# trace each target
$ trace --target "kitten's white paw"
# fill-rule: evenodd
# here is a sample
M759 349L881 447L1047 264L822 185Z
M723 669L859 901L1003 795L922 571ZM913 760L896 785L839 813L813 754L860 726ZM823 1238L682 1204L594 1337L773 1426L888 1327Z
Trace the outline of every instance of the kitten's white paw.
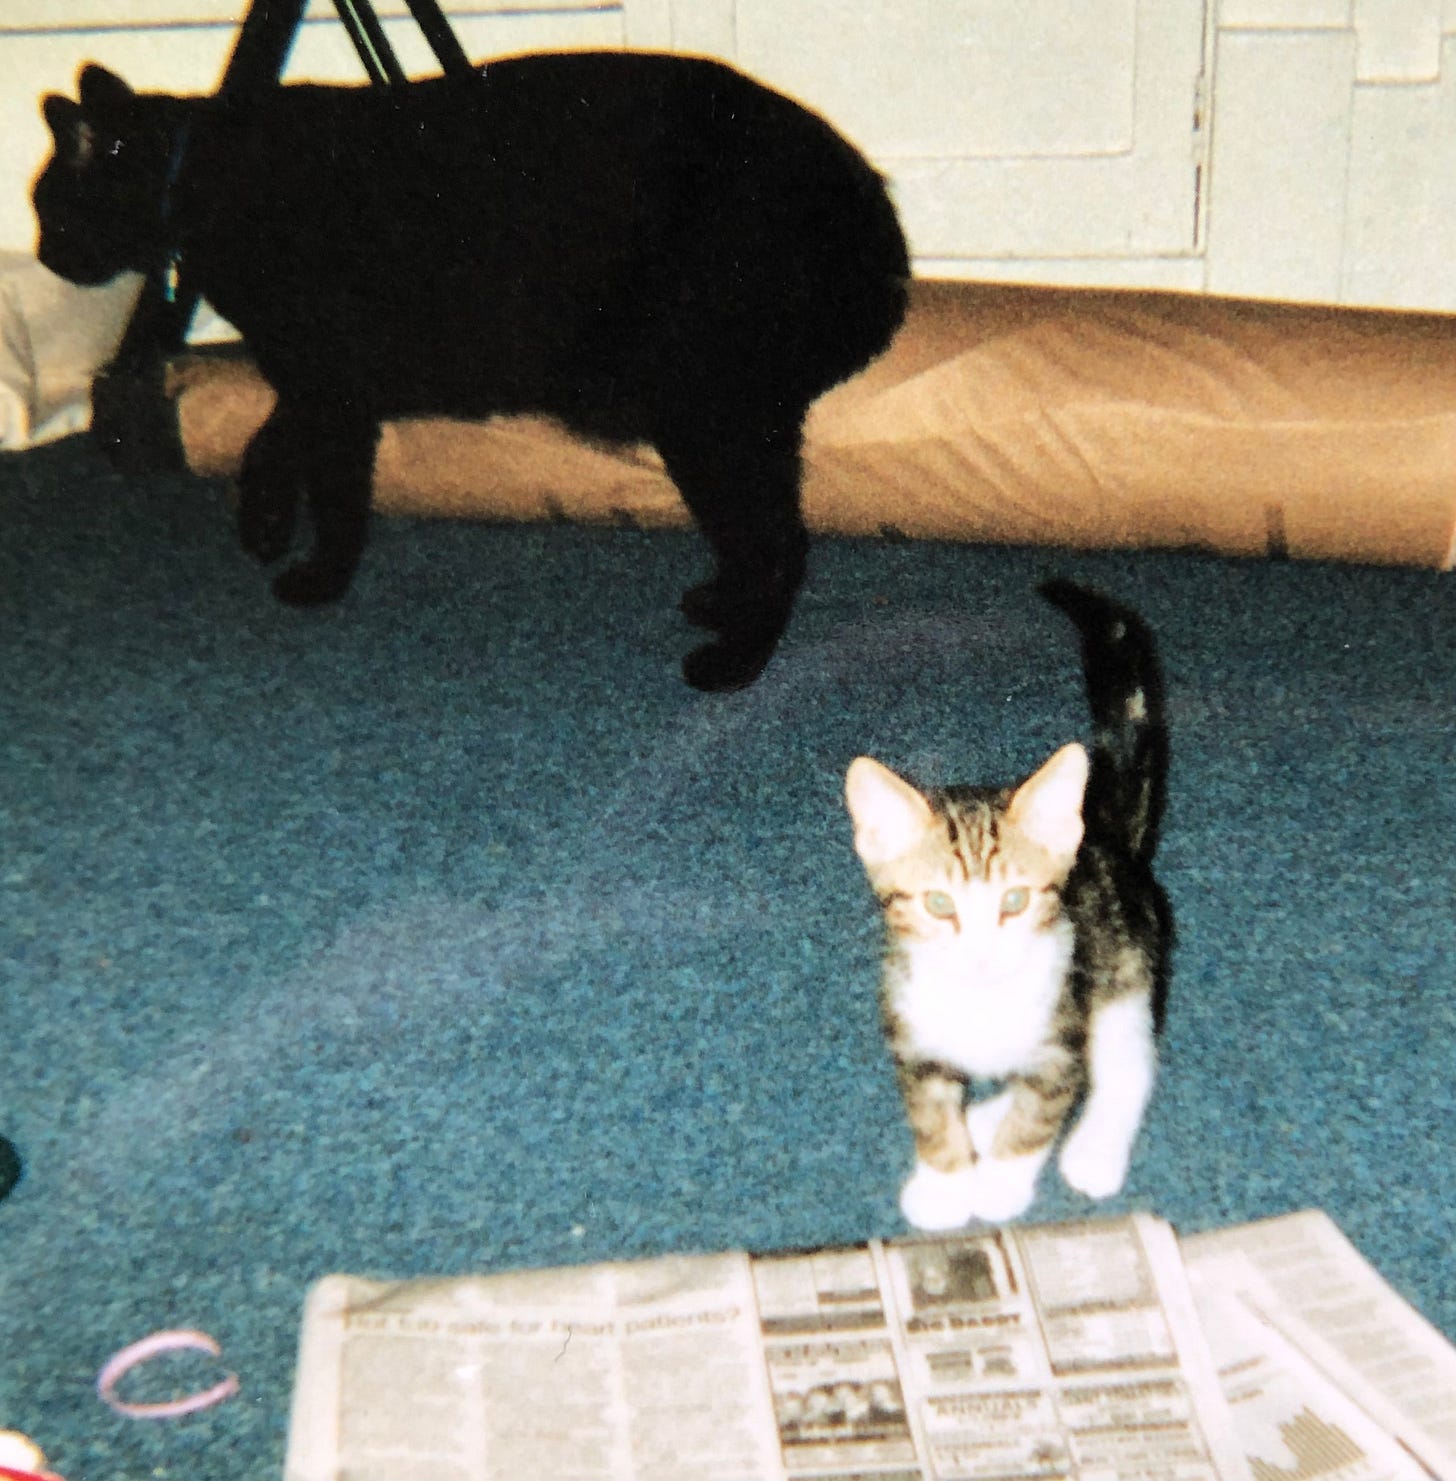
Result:
M1064 1143L1059 1160L1059 1169L1064 1180L1074 1189L1093 1199L1104 1199L1118 1193L1124 1185L1129 1165L1131 1148L1125 1144L1099 1135L1083 1123L1076 1128Z
M1039 1174L1045 1161L1045 1152L1009 1158L981 1158L972 1169L971 1212L974 1217L989 1223L1002 1224L1018 1218L1032 1204Z
M899 1201L902 1213L909 1224L916 1229L935 1232L964 1227L973 1216L972 1195L974 1168L965 1168L949 1173L938 1170L923 1162L917 1162L915 1170L902 1187Z

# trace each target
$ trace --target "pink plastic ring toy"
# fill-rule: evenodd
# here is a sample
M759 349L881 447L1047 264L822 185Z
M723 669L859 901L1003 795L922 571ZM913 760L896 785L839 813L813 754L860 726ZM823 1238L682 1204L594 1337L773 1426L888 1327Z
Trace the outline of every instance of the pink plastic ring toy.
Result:
M234 1395L239 1389L238 1376L230 1373L216 1385L180 1399L161 1403L132 1403L119 1399L114 1392L116 1383L134 1368L162 1353L184 1350L197 1350L220 1358L221 1350L217 1342L207 1334L196 1330L185 1329L160 1331L127 1346L108 1359L97 1377L97 1391L100 1398L116 1412L132 1418L175 1418L212 1406Z
M18 1469L7 1466L0 1466L0 1481L62 1481L59 1477L48 1471L42 1472Z

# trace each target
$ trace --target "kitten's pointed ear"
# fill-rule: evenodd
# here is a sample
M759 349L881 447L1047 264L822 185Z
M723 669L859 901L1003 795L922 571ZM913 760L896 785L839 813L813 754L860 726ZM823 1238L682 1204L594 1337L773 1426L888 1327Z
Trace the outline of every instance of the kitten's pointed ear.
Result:
M888 862L910 851L933 821L934 814L924 795L889 769L870 757L859 757L851 763L846 776L846 801L854 826L854 846L863 863L868 867Z
M1057 751L1042 767L1017 790L1007 810L1008 820L1040 847L1055 857L1072 860L1080 846L1084 829L1082 808L1089 771L1089 758L1082 744L1072 743Z

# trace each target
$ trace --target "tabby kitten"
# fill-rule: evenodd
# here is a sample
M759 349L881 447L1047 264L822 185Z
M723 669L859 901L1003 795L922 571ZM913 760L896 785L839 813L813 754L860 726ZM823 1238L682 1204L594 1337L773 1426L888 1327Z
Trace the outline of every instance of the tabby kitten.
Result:
M1059 1168L1068 1185L1095 1199L1119 1192L1153 1083L1172 928L1168 904L1151 868L1165 785L1167 746L1161 680L1151 633L1135 613L1094 592L1057 580L1040 591L1078 626L1094 729L1091 754L1078 743L1063 746L1027 780L1011 787L956 786L924 793L877 762L861 756L848 769L846 792L857 851L884 911L887 939L882 982L882 1015L916 1148L916 1167L900 1193L902 1213L918 1229L949 1229L975 1218L998 1223L1016 1218L1030 1205L1041 1170L1069 1112L1082 1099L1081 1115L1060 1151ZM1004 1082L999 1092L967 1107L967 1094L982 1081Z

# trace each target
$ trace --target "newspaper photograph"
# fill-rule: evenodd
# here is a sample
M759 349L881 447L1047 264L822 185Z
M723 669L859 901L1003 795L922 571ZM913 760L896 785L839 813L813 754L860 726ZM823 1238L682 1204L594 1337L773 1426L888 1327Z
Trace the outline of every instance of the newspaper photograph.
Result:
M1134 1217L770 1255L690 1256L499 1276L388 1283L331 1275L315 1285L306 1301L285 1481L885 1481L978 1481L1078 1477L1091 1481L1241 1481L1247 1474L1171 1228L1154 1218Z

